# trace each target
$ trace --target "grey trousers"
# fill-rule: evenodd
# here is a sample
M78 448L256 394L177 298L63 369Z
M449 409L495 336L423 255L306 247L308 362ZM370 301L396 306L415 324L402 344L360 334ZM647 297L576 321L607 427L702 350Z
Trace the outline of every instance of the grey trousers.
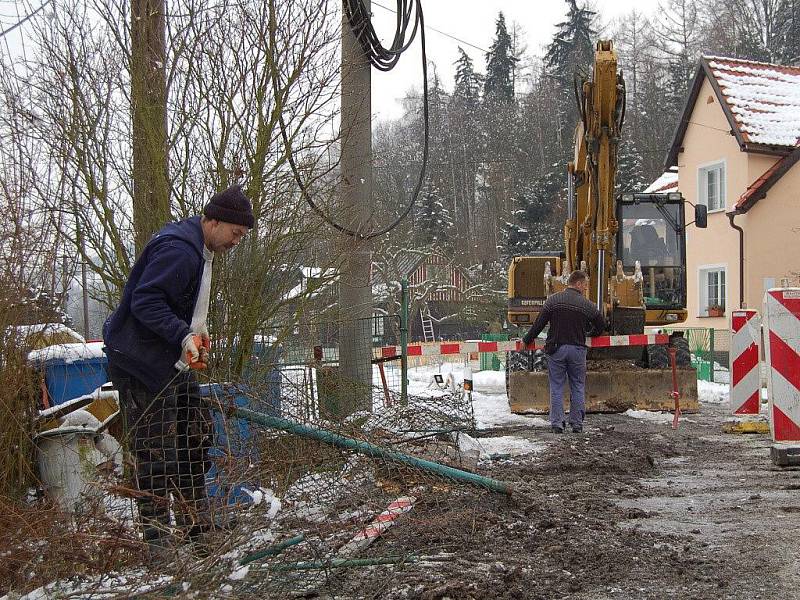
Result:
M553 427L563 427L565 419L563 399L564 386L568 378L570 389L570 399L569 422L572 427L581 427L585 413L585 396L586 356L587 350L586 346L562 345L548 357L548 369L550 392L550 422Z

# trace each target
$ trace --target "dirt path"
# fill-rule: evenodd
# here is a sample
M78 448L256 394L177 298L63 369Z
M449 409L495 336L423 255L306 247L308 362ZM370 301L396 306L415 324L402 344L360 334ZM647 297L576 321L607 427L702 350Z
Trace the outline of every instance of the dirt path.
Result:
M454 487L446 502L427 503L423 500L415 509L415 522L426 521L426 527L397 526L375 548L376 554L410 552L437 557L436 561L413 562L382 579L378 571L356 581L360 597L441 599L446 598L528 598L623 599L690 598L717 599L800 598L800 471L779 470L771 465L767 436L724 435L719 428L727 415L720 406L704 406L702 415L688 415L677 432L664 424L654 424L619 415L589 415L586 434L555 436L542 429L520 427L482 432L484 436L511 435L549 444L543 452L515 459L494 461L483 468L484 474L515 483L517 491L512 499Z

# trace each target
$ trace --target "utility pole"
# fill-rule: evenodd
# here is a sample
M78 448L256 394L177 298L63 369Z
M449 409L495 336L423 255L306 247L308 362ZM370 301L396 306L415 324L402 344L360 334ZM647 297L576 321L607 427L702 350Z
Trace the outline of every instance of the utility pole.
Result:
M365 231L373 211L371 150L371 66L353 32L343 10L341 73L341 121L342 217L338 220L349 228L358 231ZM341 321L339 331L339 360L343 394L338 397L339 411L341 417L357 411L372 411L372 333L371 244L343 234L340 238L340 247L344 261L341 271L339 292ZM366 12L370 13L370 0L364 0Z
M133 151L133 210L136 254L138 256L148 241L170 218L167 137L167 90L166 79L165 0L131 0L131 88Z

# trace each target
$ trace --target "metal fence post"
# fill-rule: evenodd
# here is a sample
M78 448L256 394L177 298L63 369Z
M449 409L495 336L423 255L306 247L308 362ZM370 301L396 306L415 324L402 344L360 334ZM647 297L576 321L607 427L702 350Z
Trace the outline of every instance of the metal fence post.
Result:
M408 369L408 330L409 308L409 302L408 279L401 279L401 310L400 333L401 355L401 404L407 404Z
M709 335L710 357L710 363L711 361L710 370L710 378L711 382L715 382L715 364L714 345L715 331L713 328L709 328Z

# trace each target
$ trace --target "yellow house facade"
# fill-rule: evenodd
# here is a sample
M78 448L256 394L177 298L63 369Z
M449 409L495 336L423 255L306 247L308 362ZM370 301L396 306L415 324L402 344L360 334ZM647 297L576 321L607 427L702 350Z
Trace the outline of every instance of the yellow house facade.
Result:
M708 229L686 228L688 326L728 330L731 310L743 306L760 310L765 289L783 284L797 285L800 272L800 165L796 164L800 155L800 69L718 57L703 57L666 161L667 169L677 169L677 187L690 204L706 204L708 212ZM693 211L687 205L687 220Z

